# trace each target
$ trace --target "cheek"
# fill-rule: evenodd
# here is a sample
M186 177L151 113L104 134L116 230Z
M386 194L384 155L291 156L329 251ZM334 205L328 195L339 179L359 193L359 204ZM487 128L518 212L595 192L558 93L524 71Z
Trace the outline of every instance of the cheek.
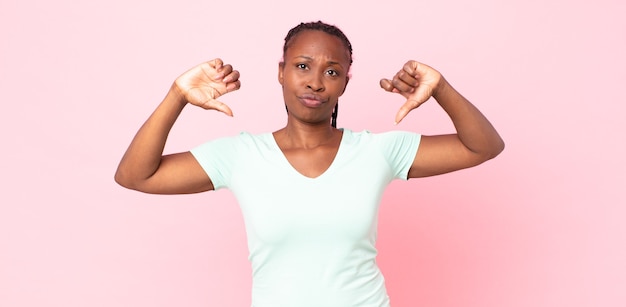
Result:
M333 93L337 96L341 96L344 92L346 88L347 84L347 82L336 82L332 85Z
M282 87L284 92L292 93L296 92L302 87L298 79L296 78L292 75L285 75L283 79Z

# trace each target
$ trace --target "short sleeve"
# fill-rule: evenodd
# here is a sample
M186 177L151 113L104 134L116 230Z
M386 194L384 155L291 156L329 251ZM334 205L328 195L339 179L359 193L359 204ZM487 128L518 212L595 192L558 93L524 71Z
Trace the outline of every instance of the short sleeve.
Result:
M210 178L216 190L227 187L232 173L233 164L239 151L238 146L239 141L237 137L227 137L210 141L194 148L190 151Z
M421 134L411 132L399 131L393 131L389 132L383 133L376 135L376 141L380 150L390 167L394 177L395 178L406 180L408 179L408 173L417 153L421 138Z

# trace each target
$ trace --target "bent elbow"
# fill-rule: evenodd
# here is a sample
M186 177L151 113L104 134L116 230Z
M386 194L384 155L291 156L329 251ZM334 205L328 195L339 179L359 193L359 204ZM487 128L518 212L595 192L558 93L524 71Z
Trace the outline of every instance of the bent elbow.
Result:
M499 139L495 142L491 143L481 151L473 151L475 157L475 161L474 165L478 165L483 163L496 157L505 149L505 145L502 139Z
M491 149L486 156L485 162L487 160L488 160L492 159L496 157L504 150L505 146L505 145L504 141L500 138L492 145Z
M494 150L491 158L495 158L497 156L505 149L505 145L504 141L500 138L494 147Z
M119 185L125 188L129 188L129 184L128 183L123 176L118 173L120 172L116 172L114 176L114 181Z
M129 176L125 174L126 173L118 168L114 176L114 181L119 185L125 188L133 190L137 190L137 188L133 181Z

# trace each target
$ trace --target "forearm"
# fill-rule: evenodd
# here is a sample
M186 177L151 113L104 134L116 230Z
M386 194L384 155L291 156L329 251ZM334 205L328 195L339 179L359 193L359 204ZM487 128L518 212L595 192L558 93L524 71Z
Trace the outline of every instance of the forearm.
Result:
M157 170L161 163L164 148L169 132L186 104L186 103L174 86L170 90L165 98L138 131L128 148L119 165L115 175L115 180L120 184L127 187L133 186L138 182L150 178Z
M440 84L433 94L435 99L450 117L456 129L458 138L465 147L473 153L482 156L485 160L490 159L498 155L504 148L504 142L495 129L485 116L470 102L457 91L442 77Z

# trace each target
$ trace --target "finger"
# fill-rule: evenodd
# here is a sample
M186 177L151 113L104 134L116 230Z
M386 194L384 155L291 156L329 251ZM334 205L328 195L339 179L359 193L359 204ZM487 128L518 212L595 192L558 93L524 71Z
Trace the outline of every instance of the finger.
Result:
M413 85L405 82L397 76L393 78L392 82L392 86L402 93L407 93L407 94L411 93L415 90L416 86Z
M388 79L381 79L379 83L381 88L383 88L385 91L392 92L394 88L391 81Z
M419 106L416 101L411 100L407 100L401 107L398 111L395 118L395 124L397 124L401 122L403 118L405 118L408 113L412 110Z
M216 90L210 93L196 88L197 89L192 89L189 93L189 97L188 102L192 104L200 107L207 110L216 110L226 114L227 115L232 117L233 113L231 109L225 104L220 101L211 97L219 97L221 94Z
M206 110L215 110L223 113L227 115L232 117L233 113L229 106L225 104L218 100L212 99L209 100L203 103L196 105Z
M240 73L236 70L232 70L232 66L230 69L230 71L225 71L225 77L223 78L223 82L227 83L236 81L239 79L240 75Z
M419 63L413 60L408 60L403 66L403 71L413 76L417 76L418 75Z
M224 73L222 72L223 62L220 58L216 58L208 62L208 63L211 68L215 73L212 77L214 80L218 80L223 78L224 77Z
M229 106L225 104L220 101L216 100L212 100L211 103L211 107L209 108L216 110L225 114L231 117L233 117L233 113Z
M400 91L393 85L393 81L392 81L388 79L381 79L380 82L380 86L385 90L389 92L396 93L400 93Z
M216 58L208 62L211 67L217 70L218 70L223 66L223 62L220 58Z
M380 86L386 91L394 93L400 93L393 85L391 80L387 79L381 79L380 82Z
M225 64L218 70L219 72L226 76L226 75L230 74L233 70L233 69L232 65L228 64Z
M241 83L238 79L237 81L233 82L227 84L226 87L227 92L231 92L240 89L241 85Z
M419 81L417 77L413 74L410 72L403 69L396 74L396 78L409 85L413 87L417 87L419 85Z

